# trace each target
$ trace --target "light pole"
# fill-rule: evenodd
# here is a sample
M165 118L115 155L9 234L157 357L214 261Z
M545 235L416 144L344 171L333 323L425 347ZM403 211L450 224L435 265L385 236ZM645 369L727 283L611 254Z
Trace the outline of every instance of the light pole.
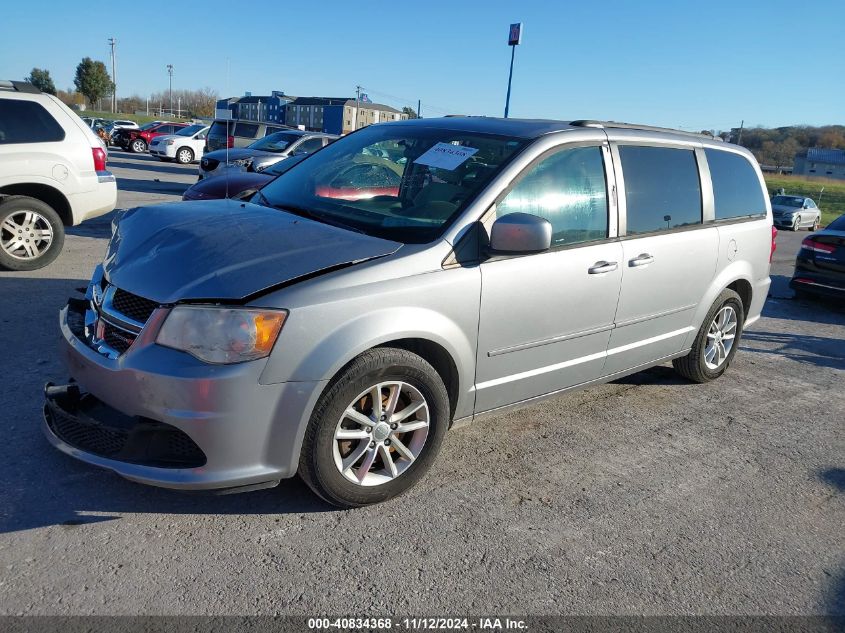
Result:
M169 75L169 91L170 109L171 117L173 114L173 101L172 84L172 80L173 72L174 68L172 64L168 64L166 67Z
M115 113L117 108L116 85L116 68L115 53L116 39L113 37L108 40L111 50L112 81L113 85L112 104L112 112Z
M522 29L522 23L515 23L510 25L508 43L512 50L508 83L506 102L504 113L504 118L508 118L509 110L509 104L511 92L511 88L515 51L515 47L521 43Z

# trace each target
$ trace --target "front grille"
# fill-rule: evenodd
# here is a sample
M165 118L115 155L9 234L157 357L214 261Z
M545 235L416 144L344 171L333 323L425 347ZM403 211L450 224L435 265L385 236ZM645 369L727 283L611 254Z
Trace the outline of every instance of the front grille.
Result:
M112 301L112 307L118 312L142 324L147 321L159 304L154 301L138 296L117 288Z
M56 436L69 445L92 454L130 463L167 468L193 468L205 465L206 456L196 443L185 433L173 426L146 418L127 416L89 395L83 395L78 402L61 404L55 400L48 400L45 406L45 416L49 427Z
M130 333L103 320L103 335L102 337L106 344L120 354L125 353L134 342L136 337Z

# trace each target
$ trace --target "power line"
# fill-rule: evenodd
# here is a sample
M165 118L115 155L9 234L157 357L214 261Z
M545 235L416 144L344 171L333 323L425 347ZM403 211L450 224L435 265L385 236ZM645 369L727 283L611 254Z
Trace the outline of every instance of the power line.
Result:
M418 100L413 100L386 93L371 89L372 88L361 87L368 94L379 95L395 102L401 103L412 107L418 103ZM459 110L452 108L445 108L425 102L425 106L427 110L432 110L444 114L454 114Z

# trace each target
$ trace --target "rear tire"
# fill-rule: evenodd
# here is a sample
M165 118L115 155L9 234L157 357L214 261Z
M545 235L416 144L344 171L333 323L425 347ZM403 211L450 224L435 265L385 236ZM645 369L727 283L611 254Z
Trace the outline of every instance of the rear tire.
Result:
M725 289L718 297L705 317L690 351L686 356L673 360L673 366L680 375L694 382L701 383L708 382L721 376L730 365L738 347L745 318L744 308L740 296L732 289ZM732 336L732 339L722 338L724 334L718 326L717 317L732 310L736 325L727 331L727 336ZM722 344L721 351L725 349L725 340L731 341L730 347L722 358L716 341ZM715 358L710 356L715 346L716 350ZM721 358L720 362L713 362Z
M339 373L319 399L306 430L299 462L299 474L314 492L330 504L346 508L358 507L381 502L403 493L417 482L433 463L449 425L450 415L449 398L442 380L434 368L422 358L406 350L387 348L375 348L360 355ZM373 393L379 394L377 409ZM403 411L412 411L405 417L401 417Z
M27 271L39 269L53 262L62 250L64 241L64 226L62 220L53 208L40 200L27 196L10 196L0 200L0 268L13 271Z
M176 161L180 164L190 164L194 159L194 153L190 148L186 147L182 147L177 150L176 155Z
M809 231L813 232L818 231L818 230L820 226L820 219L818 216L814 221L812 225L809 229Z

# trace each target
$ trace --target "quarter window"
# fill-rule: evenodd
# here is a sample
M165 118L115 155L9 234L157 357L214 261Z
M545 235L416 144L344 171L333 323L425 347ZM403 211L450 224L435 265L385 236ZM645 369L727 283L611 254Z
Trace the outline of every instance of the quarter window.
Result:
M515 212L529 213L547 219L553 226L552 246L563 246L601 239L607 237L608 217L607 191L601 147L582 147L562 150L542 160L529 171L496 207L497 218Z
M700 181L694 150L626 145L619 148L624 177L627 212L627 235L639 234L672 229L702 223L702 207Z
M0 144L51 142L61 141L66 137L62 128L43 106L37 103L29 101L9 99L1 99L0 104Z
M235 125L234 136L250 138L256 138L258 131L258 125L256 124L238 123Z
M766 213L765 198L756 172L746 158L736 153L712 149L704 149L713 185L715 209L715 218L719 220L747 216L762 215Z

